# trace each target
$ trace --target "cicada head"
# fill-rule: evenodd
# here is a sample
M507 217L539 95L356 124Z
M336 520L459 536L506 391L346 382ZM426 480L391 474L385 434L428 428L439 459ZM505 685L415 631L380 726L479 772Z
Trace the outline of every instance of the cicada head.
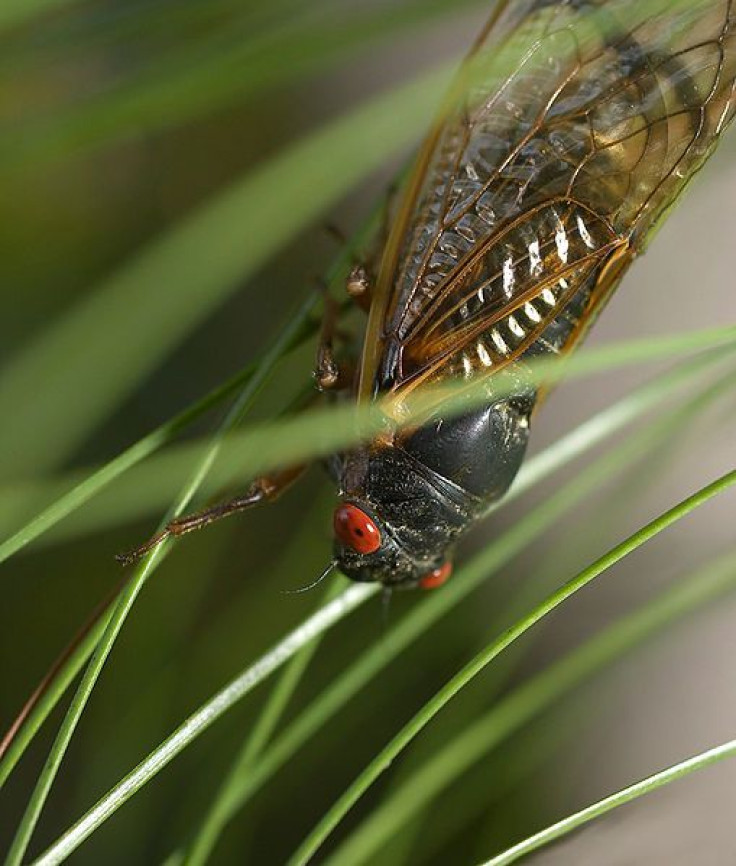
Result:
M387 586L407 588L420 587L427 589L438 587L448 579L452 570L448 557L448 551L455 533L451 531L438 532L439 523L428 523L426 513L418 513L419 501L410 499L375 502L364 497L344 500L335 509L333 520L335 539L335 560L343 574L358 582L377 581Z
M457 540L491 504L506 492L522 460L528 436L529 401L508 398L475 410L458 418L437 420L412 432L392 445L373 446L344 456L338 470L344 498L334 512L335 558L342 572L356 581L378 581L388 586L435 588L450 576L451 552Z
M340 470L344 498L334 511L335 559L341 571L351 579L362 582L375 581L391 587L411 588L415 587L434 588L444 582L451 574L450 557L453 543L472 518L472 511L462 491L454 490L402 448L383 446L359 451L344 456Z

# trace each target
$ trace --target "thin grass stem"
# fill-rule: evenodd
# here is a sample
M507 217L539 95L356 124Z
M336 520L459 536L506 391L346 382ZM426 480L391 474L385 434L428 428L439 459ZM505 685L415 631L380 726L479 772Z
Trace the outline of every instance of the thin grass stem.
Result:
M510 645L570 597L626 556L706 502L736 483L736 469L711 483L669 510L615 547L550 596L498 638L493 641L447 683L413 718L370 763L345 792L325 814L295 853L288 863L301 866L309 861L346 814L398 755L449 701Z
M736 738L671 766L609 796L559 821L485 862L484 866L505 866L594 820L620 807L675 781L722 760L736 756Z

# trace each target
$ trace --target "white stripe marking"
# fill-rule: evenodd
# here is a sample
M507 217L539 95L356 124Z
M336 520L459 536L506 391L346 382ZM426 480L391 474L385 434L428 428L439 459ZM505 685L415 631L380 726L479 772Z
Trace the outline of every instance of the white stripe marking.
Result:
M501 336L495 328L491 332L491 336L494 343L499 350L503 354L509 354L509 348Z
M543 268L540 250L540 245L538 239L529 244L528 250L530 258L530 275L537 276L542 272Z
M521 338L525 337L525 332L519 323L512 314L508 319L508 325L510 330L516 337Z
M555 238L558 254L563 263L567 263L569 252L569 243L564 226L560 223L556 232Z
M586 245L590 249L595 249L596 246L584 221L581 215L577 215L577 224L580 235Z
M531 302L527 302L524 307L524 310L527 316L532 322L537 323L541 322L541 316L537 309Z
M481 362L484 366L488 367L492 366L492 359L485 346L482 342L479 342L477 346L477 350L479 358Z
M554 293L551 289L547 288L542 291L541 296L542 300L550 307L554 307L556 303L556 298Z
M515 282L515 277L512 257L510 256L505 260L503 268L503 288L504 292L508 298L511 298Z

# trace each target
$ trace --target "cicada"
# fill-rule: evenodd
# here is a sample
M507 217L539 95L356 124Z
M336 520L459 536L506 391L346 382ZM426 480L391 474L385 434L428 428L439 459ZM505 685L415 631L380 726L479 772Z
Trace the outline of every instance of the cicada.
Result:
M377 268L354 267L346 288L368 312L358 371L349 376L334 358L330 318L325 323L316 376L323 389L338 388L359 403L380 400L398 422L416 388L439 383L492 382L502 369L512 382L534 359L572 352L678 197L708 157L736 112L736 11L731 0L508 0L499 3L460 71L418 155L394 216ZM449 577L454 545L509 488L523 460L540 391L520 374L517 385L458 416L444 414L441 402L422 425L389 433L327 461L341 498L334 513L334 564L353 581L378 581L386 587L437 587ZM182 534L276 496L300 474L294 469L256 481L242 497L175 521L130 556L140 556L168 536Z

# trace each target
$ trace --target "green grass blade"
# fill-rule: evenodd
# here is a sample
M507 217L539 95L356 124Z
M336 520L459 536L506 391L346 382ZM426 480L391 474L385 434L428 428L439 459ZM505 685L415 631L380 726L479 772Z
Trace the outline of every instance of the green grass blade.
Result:
M609 796L585 808L552 825L487 861L483 866L505 866L565 835L601 816L613 810L705 767L736 755L736 738L696 755L677 764L671 766Z
M438 752L398 788L385 798L359 829L332 853L326 864L349 863L353 866L369 861L406 823L414 818L440 794L500 744L556 701L594 675L675 623L732 591L736 585L736 555L731 553L700 569L693 575L640 609L624 617L510 694Z
M334 705L320 701L315 712L296 728L296 735L282 737L278 745L269 750L268 757L261 761L248 781L242 781L237 790L233 787L233 799L223 805L231 815L247 793L266 775L274 770L301 736L301 743L310 733L309 726L325 718L353 691L411 640L424 632L436 619L486 578L493 569L524 548L530 538L544 530L558 516L578 501L589 490L598 488L606 473L620 469L622 453L637 453L640 444L633 439L628 441L617 455L604 457L594 467L578 476L565 488L521 521L489 550L465 567L444 590L417 607L381 644L380 652L367 652L363 662L341 679L339 689L329 689L328 694ZM207 703L109 792L48 850L49 862L59 862L53 858L66 856L73 850L119 807L199 735L198 728L204 730L246 693L237 686L240 677ZM373 586L365 598L377 590Z
M0 545L0 562L52 529L49 542L75 538L81 534L102 530L165 508L175 495L181 479L204 451L207 443L203 440L175 445L159 456L149 457L190 422L226 396L251 371L250 367L239 378L145 438L105 466L82 473L82 482L76 472L52 481L0 488L0 524L18 508L18 502L50 501L55 489L68 491ZM725 353L720 351L689 359L594 417L571 432L546 451L544 461L534 459L525 463L504 502L508 503L561 466L659 405L706 375L711 367L720 361ZM207 481L212 490L224 489L241 477L234 468L247 447L247 434L235 433L223 443L221 457ZM57 524L95 496L95 507L85 509L61 526ZM108 495L100 495L109 487Z
M736 483L736 469L713 482L645 526L580 573L485 648L436 694L370 763L322 819L291 858L290 864L303 864L308 862L350 809L396 757L451 699L495 658L516 640L566 600L623 558L704 503Z
M114 644L137 597L151 574L165 555L169 544L163 543L139 566L121 591L97 645L59 730L17 830L6 860L6 866L20 866L49 793L80 719ZM310 311L315 301L311 297L298 313L290 318L245 385L230 409L202 460L185 486L171 512L171 516L176 516L185 510L197 492L218 455L224 436L240 422L271 374L278 360L297 335L302 325L305 307Z
M365 104L301 140L235 184L150 246L7 364L0 381L0 409L8 420L0 433L0 474L7 477L38 474L68 456L91 430L201 321L290 238L419 133L447 76L447 69L434 71ZM109 340L108 333L135 333L135 340ZM54 429L55 449L48 449L47 430Z
M62 862L101 823L190 743L200 735L230 707L250 692L261 682L290 659L300 650L350 613L368 598L376 594L378 587L373 584L354 584L335 599L306 620L237 678L227 685L190 717L154 752L129 774L103 799L35 862L46 866Z
M206 811L182 862L188 866L202 866L209 858L229 817L227 806L243 775L248 773L272 736L289 702L319 646L320 636L305 647L292 659L274 688L270 697L239 752L235 758L227 775ZM334 582L326 592L328 602L336 596L339 584Z
M731 354L732 348L707 353L679 364L647 383L579 425L537 456L523 464L512 486L503 501L507 504L578 457L633 423L668 400L683 387L701 379L713 366ZM495 509L495 504L488 512Z
M363 405L338 405L304 411L296 417L261 423L243 430L238 453L233 453L230 465L234 477L254 477L280 467L299 464L309 459L328 455L370 439L386 429L386 417L383 411L384 401ZM650 338L579 350L573 358L529 364L529 379L538 384L555 382L564 374L570 380L595 373L709 349L736 346L736 329L730 327L704 330L657 338ZM449 387L440 389L444 417L460 414L473 405L485 402L489 398L481 385L468 390ZM413 403L410 411L396 426L397 430L415 423L428 406L437 402L437 389L427 388ZM499 381L493 392L500 395L512 389L513 385L498 374Z

